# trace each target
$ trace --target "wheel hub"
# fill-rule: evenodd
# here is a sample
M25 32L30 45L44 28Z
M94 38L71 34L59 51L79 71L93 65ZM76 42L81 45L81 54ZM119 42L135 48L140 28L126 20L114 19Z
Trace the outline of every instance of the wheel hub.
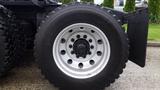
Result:
M87 40L83 39L78 39L78 41L77 39L73 45L73 50L75 53L77 58L81 57L85 58L87 54L88 54L90 50L90 46Z
M93 25L85 23L75 23L77 24L73 24L65 28L59 33L54 42L53 47L53 57L57 66L62 72L71 77L79 79L84 79L92 77L98 74L104 69L108 62L110 55L110 45L108 39L104 33L97 27Z

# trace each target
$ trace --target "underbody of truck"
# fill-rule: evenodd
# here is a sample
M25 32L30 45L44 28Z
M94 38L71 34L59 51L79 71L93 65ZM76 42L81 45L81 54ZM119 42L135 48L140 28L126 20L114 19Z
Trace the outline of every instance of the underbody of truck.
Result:
M146 53L146 49L148 29L148 8L141 8L131 13L121 12L110 8L104 7L90 3L86 3L74 2L69 4L63 5L58 4L58 1L54 0L0 0L0 76L4 76L8 70L10 70L14 63L19 61L26 49L34 49L34 54L37 62L42 72L47 79L57 87L61 89L72 90L88 90L86 89L95 90L100 90L114 82L119 76L122 73L128 59L133 62L142 67L146 66L145 65ZM125 28L127 25L127 29Z

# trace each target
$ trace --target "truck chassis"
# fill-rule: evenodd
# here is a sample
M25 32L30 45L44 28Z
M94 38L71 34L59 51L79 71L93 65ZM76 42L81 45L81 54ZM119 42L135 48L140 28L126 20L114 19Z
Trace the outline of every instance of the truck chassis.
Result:
M63 5L58 4L58 1L54 0L0 0L0 77L5 76L7 71L11 69L15 64L15 62L19 62L25 50L30 49L34 49L34 55L37 62L38 63L43 75L53 84L61 89L80 90L86 90L88 89L93 90L97 90L104 89L104 87L108 86L115 81L123 71L125 67L127 61L130 60L143 68L145 65L146 53L146 49L148 29L148 8L141 8L131 13L122 12L109 8L104 7L90 3L86 3L74 2L69 4ZM123 25L127 25L127 29L124 28Z

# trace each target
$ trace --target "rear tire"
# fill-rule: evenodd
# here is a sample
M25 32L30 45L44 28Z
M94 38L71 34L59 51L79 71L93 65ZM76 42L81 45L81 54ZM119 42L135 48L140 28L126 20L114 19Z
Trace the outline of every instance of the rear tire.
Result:
M61 89L70 90L100 90L104 89L104 87L108 86L115 81L123 71L123 69L128 58L128 47L127 38L119 23L113 18L111 14L106 12L106 10L92 4L87 4L75 3L73 4L67 5L60 7L48 15L45 21L43 21L40 27L36 36L35 43L35 56L37 60L42 71L46 78L57 87ZM96 53L91 51L92 60L96 56L101 57L99 61L98 58L94 59L95 61L91 66L84 63L85 61L90 62L90 59L86 58L91 56L88 54L83 54L86 52L81 49L91 50L85 47L91 46L89 39L84 39L80 38L80 41L78 36L74 38L74 34L81 32L80 37L84 38L82 33L87 34L89 38L93 38L91 43L97 48ZM74 49L73 56L71 56L72 52L69 48L74 48L74 45L77 45L78 48ZM99 68L96 73L86 73L94 70L99 67L105 67L103 68ZM68 46L63 46L68 44L66 43L73 43L72 47ZM103 64L99 65L103 60L103 56L105 56ZM97 40L101 37L102 43ZM71 29L73 33L67 35L68 32L69 34ZM101 52L99 53L97 52L100 47ZM79 61L79 64L71 65ZM81 27L86 29L81 31ZM84 52L79 55L80 51ZM88 40L89 45L87 44L87 40ZM83 47L78 47L78 45L82 46ZM109 43L107 45L107 39ZM103 44L101 46L97 44ZM71 38L66 38L70 36ZM73 42L72 35L74 40ZM71 58L71 60L68 59ZM95 63L98 62L98 64ZM92 33L97 33L95 34Z
M21 59L21 58L23 51L21 44L19 29L18 29L16 24L15 21L15 16L12 14L13 13L2 6L0 8L0 77L4 76L14 65L14 63L20 59Z

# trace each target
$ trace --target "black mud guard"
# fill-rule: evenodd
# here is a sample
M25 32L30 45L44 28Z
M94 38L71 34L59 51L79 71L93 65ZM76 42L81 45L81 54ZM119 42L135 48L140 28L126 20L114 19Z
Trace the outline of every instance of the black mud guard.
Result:
M129 53L130 51L129 56L129 60L133 62L142 67L144 67L145 66L146 56L147 39L148 33L148 26L149 22L148 15L148 8L144 8L142 9L136 11L136 12L129 14L128 15L128 28L127 32L129 39L129 44L130 46Z

